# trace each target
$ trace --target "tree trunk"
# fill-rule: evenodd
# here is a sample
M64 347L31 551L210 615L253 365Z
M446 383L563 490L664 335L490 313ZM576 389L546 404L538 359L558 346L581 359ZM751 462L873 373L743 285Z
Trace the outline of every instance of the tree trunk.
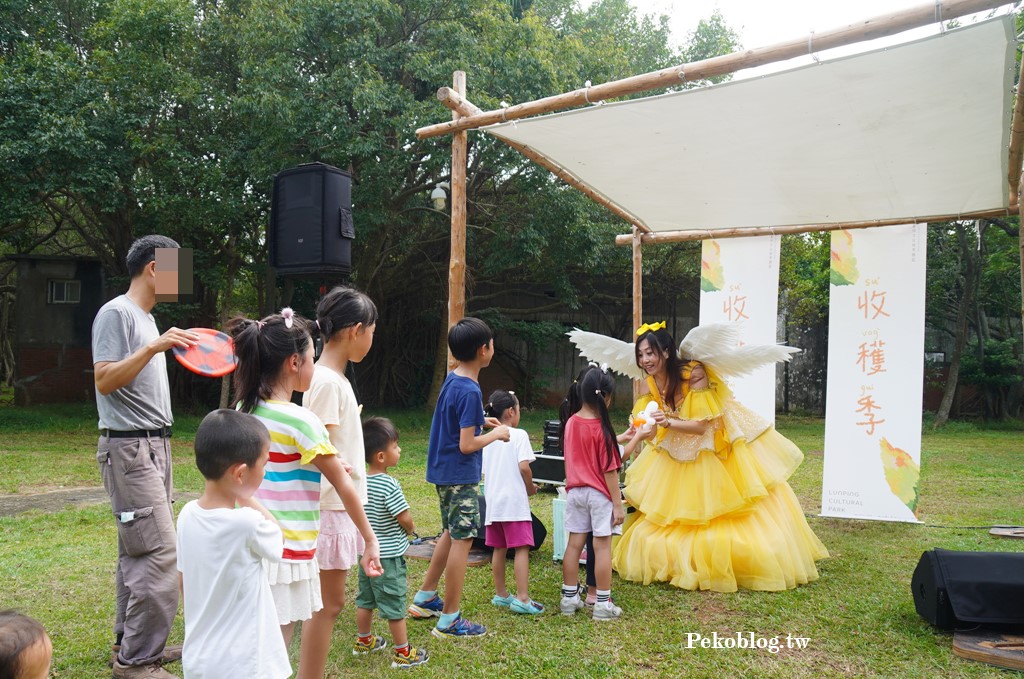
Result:
M962 354L967 342L969 328L968 319L972 307L977 278L976 259L975 261L976 247L970 247L962 224L957 224L956 228L960 247L961 260L964 265L963 283L957 310L957 324L954 345L943 395L933 426L938 428L947 423L957 388Z

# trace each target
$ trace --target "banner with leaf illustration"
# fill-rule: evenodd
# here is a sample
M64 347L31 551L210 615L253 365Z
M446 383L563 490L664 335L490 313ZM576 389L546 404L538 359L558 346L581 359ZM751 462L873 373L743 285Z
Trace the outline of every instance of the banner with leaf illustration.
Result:
M776 344L777 330L779 258L781 237L776 235L754 237L703 240L701 275L700 324L734 322L739 325L739 344ZM775 422L775 401L776 365L768 365L729 384L736 399L770 422Z
M926 252L926 224L831 232L831 249L829 338L822 516L917 522L920 470L923 377Z

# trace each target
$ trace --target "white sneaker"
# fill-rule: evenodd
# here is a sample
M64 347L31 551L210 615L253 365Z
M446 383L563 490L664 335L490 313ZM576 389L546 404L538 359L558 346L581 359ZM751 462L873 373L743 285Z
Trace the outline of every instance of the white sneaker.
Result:
M610 602L599 602L594 604L593 615L593 620L618 620L622 613L622 609Z
M579 596L567 597L562 596L560 603L560 610L563 616L571 616L585 605L583 601Z

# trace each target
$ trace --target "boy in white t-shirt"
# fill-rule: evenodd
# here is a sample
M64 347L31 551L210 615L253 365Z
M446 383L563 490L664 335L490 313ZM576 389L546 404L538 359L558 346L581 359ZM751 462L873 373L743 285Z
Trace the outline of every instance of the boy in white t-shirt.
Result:
M520 420L519 404L513 392L498 390L491 394L485 407L485 414L498 420L509 427L510 441L495 441L484 447L482 468L486 506L485 527L485 544L493 548L491 563L496 593L492 600L493 605L508 608L516 613L534 615L542 613L545 607L530 598L528 593L529 551L534 545L532 517L528 498L537 492L537 486L533 482L530 464L535 459L527 431L516 428ZM510 595L506 587L506 556L509 549L514 549L514 572L516 584L516 596Z
M204 494L181 509L177 524L177 563L183 591L185 632L182 667L186 679L214 678L281 679L291 676L291 669L263 561L281 561L283 549L283 533L268 511L252 498L261 483L269 456L270 436L265 426L254 416L237 411L223 409L210 412L199 425L194 442L197 467L206 479Z

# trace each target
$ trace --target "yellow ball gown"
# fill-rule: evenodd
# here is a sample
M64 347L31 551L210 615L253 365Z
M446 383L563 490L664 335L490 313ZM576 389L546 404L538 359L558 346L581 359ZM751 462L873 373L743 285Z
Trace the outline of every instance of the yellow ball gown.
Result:
M623 533L613 548L613 566L622 578L643 583L666 581L680 588L734 592L740 587L753 590L780 591L818 579L815 561L828 557L828 551L807 524L799 502L786 481L804 459L801 450L761 418L735 400L725 383L704 365L709 387L690 390L689 377L697 361L686 363L682 375L683 400L673 416L708 422L703 436L662 429L647 443L626 474L625 498L637 511L627 515ZM650 393L637 400L633 412L641 412L652 398L667 412L652 376L647 378Z

